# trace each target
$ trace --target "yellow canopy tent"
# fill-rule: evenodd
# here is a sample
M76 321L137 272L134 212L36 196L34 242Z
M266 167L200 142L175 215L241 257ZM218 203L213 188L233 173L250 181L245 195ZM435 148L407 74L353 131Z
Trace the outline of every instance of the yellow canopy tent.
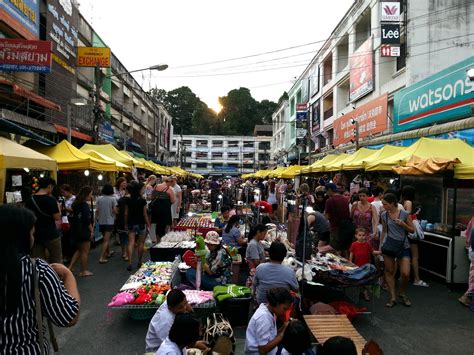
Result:
M106 156L115 161L117 161L130 167L134 166L134 159L128 155L122 153L118 150L111 144L96 145L90 144L84 144L80 149L86 152L89 151L94 151L101 154Z
M401 166L393 167L392 170L398 174L403 175L428 175L435 174L447 170L453 170L455 165L460 162L457 158L453 159L439 158L434 158L424 159L419 157L413 154L410 159L406 162L405 166Z
M95 158L83 152L75 147L66 140L64 140L54 147L39 148L38 150L48 156L56 160L58 165L58 170L84 170L89 169L101 171L116 171L117 169L114 162Z
M273 178L278 176L278 174L279 174L288 168L286 167L277 167L277 168L271 171L268 175L269 178Z
M279 174L278 175L277 177L280 178L287 179L291 179L300 174L301 171L303 167L298 165L294 165L289 167Z
M157 174L162 175L167 175L169 174L169 170L166 168L162 166L151 161L148 161L148 163L152 164L155 170L153 171Z
M265 178L273 171L271 170L259 170L261 171L257 171L254 175L256 176L254 177L261 178Z
M422 159L438 158L453 159L459 159L460 162L467 161L471 158L472 152L471 147L460 139L443 139L421 138L418 141L398 153L380 160L374 161L366 165L365 169L371 171L382 170L389 171L396 166L405 166L409 159L414 155Z
M337 164L338 162L343 161L350 155L343 153L339 155L334 159L325 163L324 163L312 168L312 172L323 172L328 171L327 168L328 166L332 166L333 164Z
M29 148L21 145L6 138L0 137L0 203L2 205L5 193L6 171L8 169L19 169L28 168L32 170L43 170L51 172L52 177L56 179L57 171L57 164L55 160L47 156Z
M172 170L172 173L179 176L185 176L189 173L180 167L176 166L175 166L168 169Z
M378 150L374 151L374 154L362 159L345 165L345 167L347 166L349 170L351 169L364 169L366 165L378 160L384 159L400 152L406 148L397 146L389 145L385 145L384 147Z
M469 159L464 159L460 164L456 164L455 168L454 169L454 177L458 179L470 179L474 180L474 147L470 147L470 154L468 158Z
M341 160L337 159L336 161L336 159L329 163L325 166L325 171L332 171L345 170L346 168L346 164L348 165L352 163L352 162L356 162L363 159L368 157L373 154L374 151L370 149L365 148L361 148L354 153L346 156L346 158Z
M123 150L118 152L130 159L132 159L133 165L135 165L135 167L148 170L148 165L143 162L135 158L126 151Z
M124 171L128 172L131 171L131 167L128 166L118 161L116 161L109 157L105 155L93 150L85 149L83 147L79 150L89 155L94 158L110 162L113 162L116 166L116 170L119 171Z
M304 167L301 172L301 174L307 174L315 172L317 172L315 169L325 164L327 164L335 160L338 156L339 155L334 155L331 154L327 155L321 159L313 163L312 165Z

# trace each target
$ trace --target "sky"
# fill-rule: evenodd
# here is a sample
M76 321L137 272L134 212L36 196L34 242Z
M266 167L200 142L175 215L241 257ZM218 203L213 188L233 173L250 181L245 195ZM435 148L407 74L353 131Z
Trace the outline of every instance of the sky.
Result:
M170 90L183 86L189 86L197 96L215 110L219 111L218 97L226 95L230 90L245 87L250 89L253 97L260 101L264 99L277 101L284 91L288 91L297 77L302 73L321 45L323 40L327 38L349 8L354 0L238 0L80 0L80 11L104 41L129 71L144 68L159 64L168 64L169 68L164 72L146 71L136 73L135 77L145 90L154 87Z

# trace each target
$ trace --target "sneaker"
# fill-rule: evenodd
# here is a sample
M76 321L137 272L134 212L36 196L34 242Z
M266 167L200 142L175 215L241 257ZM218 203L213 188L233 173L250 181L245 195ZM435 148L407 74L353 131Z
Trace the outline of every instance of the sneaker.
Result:
M429 285L425 282L422 280L417 281L419 282L414 282L413 285L416 286L425 287L429 287Z
M132 271L132 266L133 265L129 264L126 269L128 271Z

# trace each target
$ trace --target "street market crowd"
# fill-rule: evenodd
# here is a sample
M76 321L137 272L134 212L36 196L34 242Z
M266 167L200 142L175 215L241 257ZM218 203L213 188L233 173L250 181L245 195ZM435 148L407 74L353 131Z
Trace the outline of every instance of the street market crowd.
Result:
M203 179L149 176L136 179L118 177L113 184L104 184L98 192L87 186L57 185L53 178L39 178L37 191L23 198L22 204L0 206L1 245L0 254L0 312L2 323L0 354L46 354L52 352L50 341L41 329L45 324L61 327L74 326L80 319L80 296L75 277L95 277L89 269L90 263L107 264L118 248L125 269L135 272L147 259L148 250L156 245L183 220L203 211L214 212L213 229L196 238L196 251L182 257L186 265L185 277L186 287L216 292L216 287L232 284L249 288L252 313L246 329L245 354L314 354L310 332L302 319L302 314L333 314L334 306L302 296L305 283L311 276L305 265L315 255L330 255L373 273L376 285L387 291L386 308L412 305L406 289L410 281L417 287L430 287L420 278L418 245L421 228L415 188L407 185L368 186L356 179L348 184L338 174L295 185L295 180L219 178ZM160 354L180 354L190 347L208 352L212 344L203 340L201 323L193 314L191 306L181 288L172 288L151 320L145 340L145 352ZM335 337L328 340L317 350L318 354L357 354L356 346L350 338ZM463 305L471 306L474 289L474 259L472 257L468 290L458 299ZM373 296L374 287L361 284L359 291L361 298L368 302ZM101 236L99 260L89 260L91 244L95 242ZM472 252L474 239L473 216L467 228L468 241ZM241 257L240 268L236 270L233 262L237 254ZM300 273L290 266L291 262L300 267ZM285 237L277 236L280 229L285 231ZM198 237L204 241L199 251ZM270 229L274 235L269 241Z

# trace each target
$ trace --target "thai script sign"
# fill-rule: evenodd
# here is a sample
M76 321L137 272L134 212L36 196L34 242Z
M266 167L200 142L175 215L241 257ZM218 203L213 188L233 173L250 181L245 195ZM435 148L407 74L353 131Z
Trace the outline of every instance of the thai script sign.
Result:
M5 71L30 72L34 72L49 73L51 70L51 57L52 43L48 41L31 41L19 39L0 39L0 70Z

